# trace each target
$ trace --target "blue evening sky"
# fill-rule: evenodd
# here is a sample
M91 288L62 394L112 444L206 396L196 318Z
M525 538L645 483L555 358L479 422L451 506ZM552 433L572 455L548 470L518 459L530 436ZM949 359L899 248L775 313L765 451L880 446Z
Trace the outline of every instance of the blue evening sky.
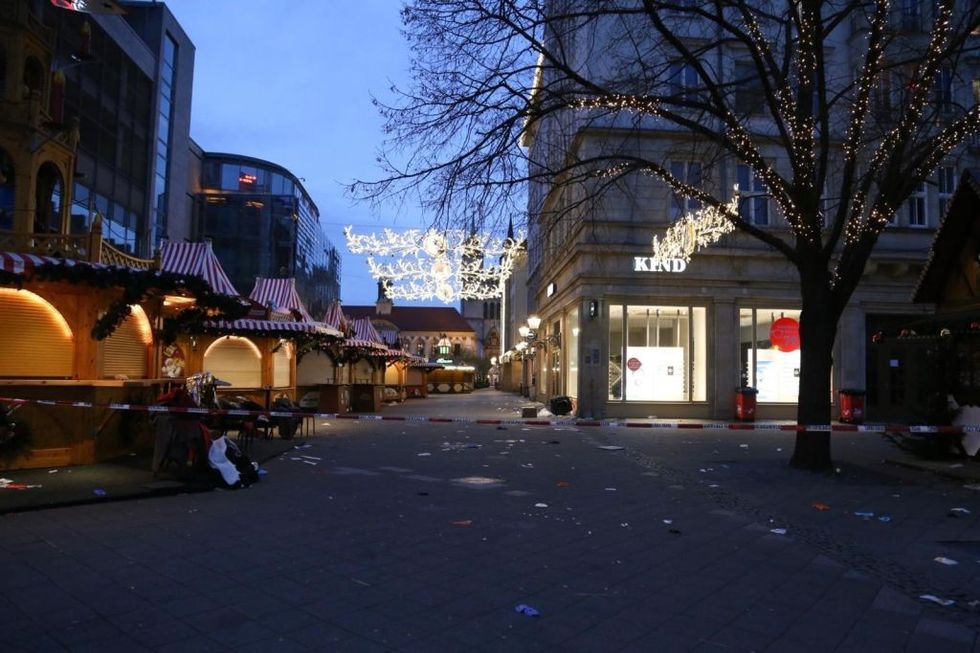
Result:
M408 78L408 47L400 31L400 0L164 0L196 47L191 135L204 150L250 155L277 163L301 179L319 209L324 232L343 255L341 294L345 305L372 304L378 295L375 281L369 276L365 257L349 254L341 229L351 223L360 234L380 230L386 226L402 229L419 226L422 215L415 205L393 205L375 209L366 203L352 203L345 195L343 185L355 178L374 179L382 173L375 160L383 139L380 117L371 102L371 95L391 100L389 88L394 81L403 87Z

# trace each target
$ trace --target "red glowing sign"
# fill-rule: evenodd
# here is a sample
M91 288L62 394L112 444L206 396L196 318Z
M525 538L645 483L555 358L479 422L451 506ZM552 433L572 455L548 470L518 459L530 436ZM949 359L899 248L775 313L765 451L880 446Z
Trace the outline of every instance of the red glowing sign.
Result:
M773 348L785 352L791 352L800 348L800 343L799 324L795 319L783 317L776 320L771 324L769 338Z
M254 184L257 180L257 176L252 174L245 173L241 173L239 178L239 182L243 184Z

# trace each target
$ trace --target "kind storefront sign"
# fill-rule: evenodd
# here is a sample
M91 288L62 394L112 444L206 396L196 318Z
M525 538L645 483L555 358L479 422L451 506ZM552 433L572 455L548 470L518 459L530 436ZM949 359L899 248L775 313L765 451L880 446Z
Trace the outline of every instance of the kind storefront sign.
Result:
M687 261L681 258L659 259L652 257L633 257L633 270L639 272L662 272L679 273L685 271L687 266Z

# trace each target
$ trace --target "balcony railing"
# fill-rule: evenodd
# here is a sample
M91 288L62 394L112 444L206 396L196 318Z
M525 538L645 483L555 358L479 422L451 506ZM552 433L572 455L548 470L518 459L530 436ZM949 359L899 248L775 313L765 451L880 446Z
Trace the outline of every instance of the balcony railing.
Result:
M154 269L159 267L159 256L149 259L137 257L118 249L102 238L101 219L96 218L93 222L89 234L47 234L0 231L0 251L73 259L135 269Z

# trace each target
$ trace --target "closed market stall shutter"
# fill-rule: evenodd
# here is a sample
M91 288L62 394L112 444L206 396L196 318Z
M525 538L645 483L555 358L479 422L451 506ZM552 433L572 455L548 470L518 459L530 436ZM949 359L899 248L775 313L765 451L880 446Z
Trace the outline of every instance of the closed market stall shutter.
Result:
M290 371L292 355L292 345L288 342L283 342L279 348L273 353L273 387L286 387L290 386Z
M303 386L331 383L334 383L333 364L330 358L324 353L317 351L311 351L303 356L302 360L298 361L297 366L297 386Z
M147 350L152 341L152 333L147 316L140 306L130 306L132 312L102 344L103 362L103 376L107 378L145 378L147 374Z
M49 303L37 294L24 290L0 288L0 357L0 377L29 378L69 378L73 376L74 341L72 332L64 317Z
M230 383L232 387L257 388L262 386L261 363L261 353L257 346L249 339L236 336L227 336L215 341L206 351L204 357L204 369L219 379Z

